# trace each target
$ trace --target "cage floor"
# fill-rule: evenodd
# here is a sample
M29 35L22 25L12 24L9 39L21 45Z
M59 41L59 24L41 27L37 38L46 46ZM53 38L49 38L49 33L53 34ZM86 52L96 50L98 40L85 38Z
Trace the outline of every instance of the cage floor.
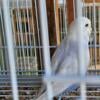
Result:
M87 86L87 90L86 97L87 95L87 100L100 100L100 85L95 84L93 85L89 84L91 85L88 84ZM70 92L59 97L59 96L54 98L54 100L79 100L81 100L77 98L80 98L80 87L77 88L77 89ZM59 99L59 98L60 98L61 99Z

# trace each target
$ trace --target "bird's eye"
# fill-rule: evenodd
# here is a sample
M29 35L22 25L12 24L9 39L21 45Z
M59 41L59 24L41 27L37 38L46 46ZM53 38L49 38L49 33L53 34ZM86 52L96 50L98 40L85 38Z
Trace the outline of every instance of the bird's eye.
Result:
M85 24L85 27L88 27L89 25L90 24Z

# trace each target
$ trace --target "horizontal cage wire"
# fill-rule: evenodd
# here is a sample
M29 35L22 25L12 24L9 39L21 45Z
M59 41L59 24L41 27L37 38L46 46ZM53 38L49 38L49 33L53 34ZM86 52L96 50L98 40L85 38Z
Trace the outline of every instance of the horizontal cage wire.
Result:
M50 66L48 62L51 60L52 62L52 58L57 48L59 48L60 44L62 44L63 39L68 35L69 27L72 21L76 19L77 15L77 11L76 1L74 0L43 0L45 3L46 9L46 13L41 11L43 10L42 5L40 1L38 0L4 0L8 2L9 12L10 16L8 15L10 17L10 21L12 34L12 40L14 53L15 63L16 72L17 76L18 92L19 96L18 100L36 100L39 96L41 94L41 90L44 85L43 78L43 77L46 73L47 76L49 72L50 76L52 72L45 68L46 67L46 61L48 66ZM100 74L100 1L98 0L80 0L78 1L82 1L82 15L90 19L91 20L92 30L91 37L89 43L90 64L88 67L88 71L86 75L87 77L90 76L99 76ZM3 5L3 0L1 0L0 1L0 100L16 100L13 96L13 92L11 83L12 83L11 77L10 62L7 41L6 33L5 20L4 12L5 12ZM60 94L56 96L54 96L54 100L76 100L81 96L82 96L81 92L81 88L80 84L75 84L75 86L67 89ZM99 100L100 98L100 85L96 84L86 84L85 93L86 91L86 96L87 100ZM44 25L45 22L47 25L44 26L48 28L44 30L45 33L46 31L47 39L45 44L43 41L43 34L43 26L40 24ZM50 80L50 85L47 81L47 86L48 94L53 92L53 91L52 87L50 92L48 86L52 86L52 84ZM44 23L42 18L43 17L47 18L47 23L46 23L46 19ZM45 53L43 48L47 48ZM45 58L45 54L49 55ZM60 80L59 77L56 79ZM46 37L45 35L44 38Z

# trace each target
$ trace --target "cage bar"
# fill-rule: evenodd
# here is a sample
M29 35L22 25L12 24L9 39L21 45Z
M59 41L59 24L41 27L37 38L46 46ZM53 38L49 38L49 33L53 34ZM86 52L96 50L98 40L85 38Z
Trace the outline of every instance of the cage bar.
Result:
M5 25L4 23L6 30L5 29L6 33L6 37L7 41L8 52L9 58L10 70L11 80L12 90L13 96L13 100L19 100L18 91L17 80L16 69L15 64L14 49L13 42L12 29L10 15L9 6L9 2L10 1L6 0L1 1L3 2L3 7L4 15L4 19Z
M46 5L46 1L45 0L41 0L39 1L40 11L40 15L41 27L42 31L41 29L42 33L42 38L43 50L44 64L45 68L45 72L46 76L51 76L51 72L52 74L51 70L51 66L49 65L51 65L50 58L50 52L48 47L49 45L49 40L48 36L49 38L48 33L49 35L48 30L47 18ZM51 82L47 82L46 84L47 84L48 100L52 100L53 95L52 94L52 89Z
M84 61L85 60L85 57L84 57L84 47L82 47L82 43L83 43L82 41L83 41L83 37L80 35L82 33L82 30L80 26L83 24L80 22L80 17L82 17L82 7L83 5L82 5L82 0L78 0L76 1L76 16L78 18L79 21L78 21L78 32L80 33L78 35L79 35L79 41L81 42L79 43L79 55L78 56L80 57L78 58L79 59L79 65L78 66L80 66L78 67L80 69L80 74L82 78L84 76L85 77L86 76L86 66L85 66L85 62ZM85 82L83 82L80 84L81 100L86 100L86 83ZM80 68L79 67L80 67Z

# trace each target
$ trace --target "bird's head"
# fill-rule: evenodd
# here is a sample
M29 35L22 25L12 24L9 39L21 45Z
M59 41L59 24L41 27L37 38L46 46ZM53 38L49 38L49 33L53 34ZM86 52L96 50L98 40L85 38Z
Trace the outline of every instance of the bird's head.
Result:
M81 20L81 28L83 32L83 34L87 34L90 38L90 36L92 32L91 22L88 18L84 17L82 17Z
M89 38L91 35L92 29L91 25L91 21L87 18L86 17L82 17L80 18L76 18L71 24L69 29L71 37L73 36L73 38L78 39L79 34L80 32L78 31L81 31L82 36L85 37L86 40L87 38L89 43ZM77 34L77 35L76 36L76 34Z

